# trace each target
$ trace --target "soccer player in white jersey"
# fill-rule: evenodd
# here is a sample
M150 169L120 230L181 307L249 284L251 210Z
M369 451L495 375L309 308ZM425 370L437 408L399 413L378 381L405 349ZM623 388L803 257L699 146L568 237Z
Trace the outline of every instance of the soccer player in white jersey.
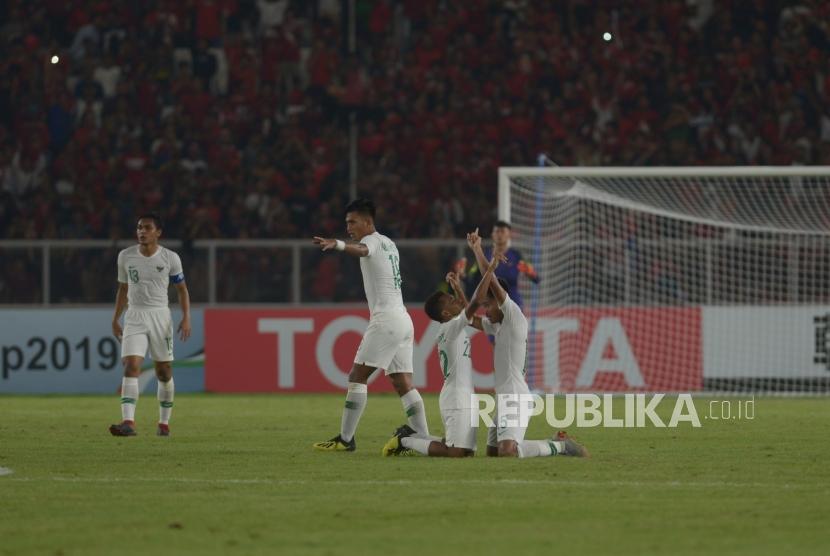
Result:
M445 380L438 400L445 432L444 440L433 437L424 437L414 434L402 426L383 448L382 455L387 456L410 455L407 451L411 450L424 455L440 457L462 457L471 456L475 454L477 428L473 426L474 418L470 336L465 331L467 326L472 325L478 308L487 296L489 285L499 261L500 253L494 252L493 258L477 287L471 301L467 302L458 276L451 272L445 278L455 291L455 296L438 290L425 301L424 310L431 319L440 323L437 345L440 365Z
M525 400L530 400L530 391L526 382L525 375L528 335L528 323L520 308L509 296L498 280L490 280L490 296L486 304L488 315L481 319L483 330L495 338L494 358L495 391L497 398L496 426L488 430L487 455L516 456L521 458L553 455L588 456L586 449L562 432L550 440L524 440L527 422L522 416L529 418L530 407ZM489 264L481 247L481 239L477 230L467 235L467 240L476 257L479 268L488 268ZM502 400L506 399L516 408L518 418L509 419Z
M121 342L121 353L124 369L121 392L122 421L109 427L112 436L136 436L135 409L139 394L138 378L141 373L141 367L148 350L154 362L158 383L159 419L157 430L158 436L169 436L169 421L174 401L174 383L172 375L173 347L173 323L168 304L168 289L170 282L175 286L183 315L178 331L182 340L186 340L191 334L190 301L180 258L176 253L158 244L162 231L161 219L155 214L146 214L139 218L136 231L139 244L123 250L118 255L118 288L112 326L113 335ZM119 323L124 312L124 327Z
M346 243L340 240L314 237L312 241L324 251L335 250L359 258L365 292L370 312L369 324L358 349L349 375L346 399L341 421L340 433L330 440L313 444L315 449L325 451L354 451L356 447L354 436L367 401L367 380L377 368L383 369L400 397L410 427L422 435L429 435L423 400L418 391L412 387L414 327L402 300L399 251L391 239L377 232L374 225L375 205L370 199L356 199L346 206L346 227L348 235L356 243Z

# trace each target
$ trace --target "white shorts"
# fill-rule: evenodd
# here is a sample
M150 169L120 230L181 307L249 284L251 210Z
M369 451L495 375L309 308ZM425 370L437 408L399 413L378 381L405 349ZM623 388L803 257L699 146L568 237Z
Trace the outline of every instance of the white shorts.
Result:
M411 318L407 312L403 312L390 315L384 315L371 318L367 329L364 334L354 360L355 363L377 368L384 369L386 375L397 373L413 373L413 352L414 328Z
M151 358L156 362L167 362L173 360L173 324L170 310L166 308L141 310L129 309L125 312L121 349L121 357L136 356L145 357L149 348Z
M510 412L504 411L502 406L503 400L497 396L497 405L498 409L494 418L495 427L488 428L488 435L487 446L497 446L499 441L508 440L519 442L523 440L529 423L530 415L533 406L531 402L525 403L517 399L513 401L507 402L515 409ZM510 395L513 396L525 396L530 394L520 393ZM521 409L518 408L521 403Z
M445 444L450 447L462 448L475 451L476 447L476 434L478 429L473 427L471 419L473 419L475 414L475 410L471 408L464 408L462 409L453 409L441 410L441 415L444 426L445 434Z

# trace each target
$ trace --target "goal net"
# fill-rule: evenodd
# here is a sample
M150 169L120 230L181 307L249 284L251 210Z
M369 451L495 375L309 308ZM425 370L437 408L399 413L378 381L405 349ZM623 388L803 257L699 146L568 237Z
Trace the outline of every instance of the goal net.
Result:
M528 354L528 383L541 390L560 392L589 391L801 393L830 392L830 167L783 167L693 168L501 168L499 175L499 216L513 226L513 244L541 277L540 284L519 280L531 329Z

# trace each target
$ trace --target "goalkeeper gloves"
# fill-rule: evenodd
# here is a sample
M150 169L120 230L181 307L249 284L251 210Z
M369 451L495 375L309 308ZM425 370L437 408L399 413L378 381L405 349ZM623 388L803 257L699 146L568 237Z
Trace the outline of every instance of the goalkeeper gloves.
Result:
M530 279L534 282L539 282L539 277L532 265L522 260L517 264L517 270L521 273L526 275Z

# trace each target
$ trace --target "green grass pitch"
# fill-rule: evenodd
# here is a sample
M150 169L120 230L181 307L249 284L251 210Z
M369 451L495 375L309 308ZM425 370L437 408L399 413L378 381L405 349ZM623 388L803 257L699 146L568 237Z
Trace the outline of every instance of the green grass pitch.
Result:
M589 461L562 457L508 460L478 456L467 460L379 457L380 447L403 418L399 401L391 395L371 395L357 437L357 453L315 453L310 444L337 434L343 397L339 395L177 395L169 439L153 436L158 404L151 393L138 400L138 438L112 438L106 428L120 416L117 397L0 396L0 466L14 471L0 478L0 554L292 554L722 554L825 554L830 544L830 402L826 399L756 398L754 420L706 421L708 398L696 399L703 427L570 430L593 451ZM543 438L552 432L541 418L533 420L527 438ZM426 398L434 433L441 430L436 396ZM659 405L669 413L673 404Z

